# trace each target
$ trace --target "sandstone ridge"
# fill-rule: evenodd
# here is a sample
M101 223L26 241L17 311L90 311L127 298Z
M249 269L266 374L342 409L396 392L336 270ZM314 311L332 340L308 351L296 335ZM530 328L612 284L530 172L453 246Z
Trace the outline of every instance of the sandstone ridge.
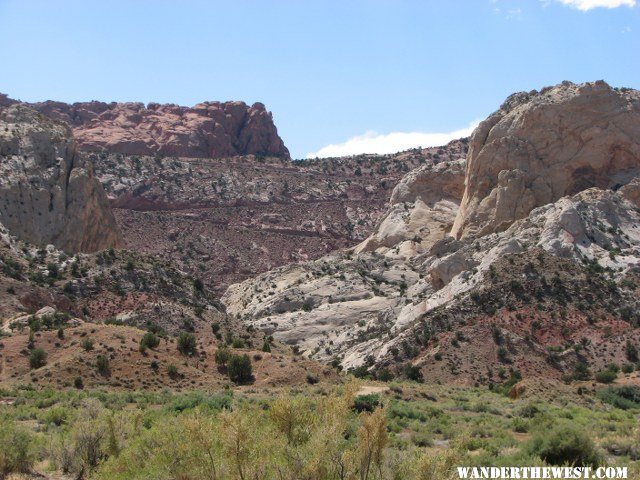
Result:
M278 133L270 113L261 102L250 106L240 101L222 102L205 102L189 107L168 104L129 102L124 103L91 101L70 104L54 101L27 104L50 118L66 123L72 128L79 148L86 151L103 151L134 155L154 155L211 158L245 155L273 156L288 158L289 153ZM0 95L0 106L17 102Z

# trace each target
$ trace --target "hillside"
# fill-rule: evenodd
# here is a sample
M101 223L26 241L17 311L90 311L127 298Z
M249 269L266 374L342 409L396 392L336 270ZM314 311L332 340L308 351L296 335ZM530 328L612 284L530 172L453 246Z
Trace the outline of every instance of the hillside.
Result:
M307 356L351 368L403 375L408 365L418 368L425 380L462 383L497 382L496 371L509 369L521 376L570 377L578 361L597 371L612 362L629 362L624 353L626 343L637 345L637 286L640 257L640 213L637 202L637 178L639 167L640 93L629 89L613 89L603 82L578 85L567 82L538 92L513 96L472 134L468 161L450 162L424 166L408 174L393 191L392 205L376 230L362 245L306 263L282 267L229 288L223 299L228 311L247 323L303 350ZM492 330L500 341L486 342ZM550 116L563 121L561 127L548 120Z

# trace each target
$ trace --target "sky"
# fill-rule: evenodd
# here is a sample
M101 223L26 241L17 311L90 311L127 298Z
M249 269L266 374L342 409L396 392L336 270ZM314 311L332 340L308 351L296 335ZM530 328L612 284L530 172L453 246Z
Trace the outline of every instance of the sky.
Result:
M95 100L173 103L190 106L205 100L263 102L272 113L279 132L294 158L372 153L389 153L415 147L437 145L470 133L476 124L496 109L510 93L542 88L566 80L581 82L603 79L612 85L640 88L640 0L623 0L174 0L0 0L0 91L23 101L59 100L69 102Z

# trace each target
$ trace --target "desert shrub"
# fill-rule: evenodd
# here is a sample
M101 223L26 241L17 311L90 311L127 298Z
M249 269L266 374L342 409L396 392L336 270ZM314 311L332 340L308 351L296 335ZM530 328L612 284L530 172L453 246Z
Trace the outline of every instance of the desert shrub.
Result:
M269 343L268 340L265 340L262 347L262 351L270 353L271 352L271 348Z
M43 419L46 424L51 424L59 426L67 422L69 418L69 412L66 408L58 406L59 407L53 407L47 410L45 414Z
M167 366L167 373L170 378L175 379L179 377L179 372L177 367L175 364L171 364Z
M527 433L529 430L529 426L530 426L528 421L520 417L516 417L512 419L511 423L511 427L515 432L522 433Z
M520 417L527 418L533 418L540 413L540 410L536 404L532 403L528 403L520 408L517 413Z
M196 339L194 335L186 332L181 332L178 338L177 343L177 348L179 352L186 356L194 355L196 351Z
M44 349L40 348L36 348L31 351L29 358L29 364L32 369L37 369L42 367L46 365L47 361L47 354Z
M288 394L282 394L271 403L269 410L269 418L279 432L285 435L287 443L297 445L309 439L310 429L315 421L309 400L299 396L292 396Z
M389 369L385 368L376 372L376 379L383 382L389 382L393 380L394 379L394 375Z
M0 417L0 479L5 479L10 473L27 473L31 470L34 460L32 449L32 435L26 430L18 426L10 419Z
M368 412L373 412L380 404L380 399L378 394L369 394L365 395L360 395L355 397L352 409L359 413L367 411Z
M105 376L109 375L110 371L110 365L108 357L104 355L98 355L96 361L96 368L98 372L99 373L104 376Z
M360 365L360 366L349 369L349 373L351 373L354 377L359 378L367 379L371 378L371 374L369 371L368 367L365 365Z
M609 369L607 369L596 373L594 377L597 382L607 384L612 383L617 377L617 372L614 371Z
M319 378L317 375L310 373L309 372L306 376L306 380L308 384L313 385L317 384L319 382Z
M214 359L217 365L224 367L227 365L230 359L231 355L229 348L225 346L220 346L216 351L214 355Z
M204 290L204 284L202 280L198 278L197 278L193 280L193 289L197 292L202 293Z
M76 377L74 380L74 387L77 389L82 389L84 388L84 384L82 378L80 377Z
M625 345L625 353L626 357L629 362L638 362L640 359L637 347L630 341L632 340L627 340L626 344Z
M623 373L628 374L632 373L634 370L634 365L629 363L625 364L624 364L621 369Z
M89 351L93 350L94 343L92 339L88 338L86 338L81 342L81 346L85 351Z
M591 373L589 367L587 363L582 361L578 361L575 366L572 375L572 379L579 380L587 380L591 377Z
M534 433L527 446L529 453L536 455L549 464L554 465L597 466L601 459L593 441L585 431L577 426L566 423L559 423L554 426L544 425Z
M493 323L491 326L491 331L494 342L497 345L501 345L504 341L504 336L501 329Z
M420 383L424 381L422 373L419 366L414 365L410 364L406 364L403 369L404 375L409 379Z
M160 341L159 337L153 333L151 332L146 332L140 341L140 346L145 348L149 348L151 349L155 348L159 345Z
M176 398L164 406L164 410L173 413L178 413L198 408L216 411L231 408L231 396L226 394L220 395L221 394L207 395L201 392L194 392Z
M238 338L234 338L232 342L232 347L235 348L243 348L245 347L245 343L242 339Z
M240 355L232 355L229 360L228 367L228 374L230 379L237 384L248 383L252 378L252 367L250 357L246 354Z
M604 402L625 410L635 408L640 408L640 387L628 385L617 387L609 387L597 392L597 397Z
M509 358L508 351L505 347L499 347L497 351L497 355L498 359L501 363L511 363L511 359Z
M449 449L441 455L413 446L400 450L387 448L388 441L387 412L381 408L355 415L350 409L357 386L347 382L339 395L332 394L313 399L307 396L285 393L273 401L265 401L260 409L256 404L241 402L214 415L203 412L202 405L179 415L169 415L145 428L116 455L102 462L91 478L108 480L179 479L303 479L324 480L344 478L366 480L395 479L418 480L448 480L456 478L455 467L462 460L459 442L453 440ZM428 445L429 437L415 440L418 445Z

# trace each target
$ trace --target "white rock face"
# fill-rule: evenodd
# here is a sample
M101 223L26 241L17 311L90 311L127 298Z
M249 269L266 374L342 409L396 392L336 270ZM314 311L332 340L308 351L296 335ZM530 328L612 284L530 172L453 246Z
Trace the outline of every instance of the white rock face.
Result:
M569 82L537 92L515 94L509 97L500 109L480 124L471 137L467 168L465 193L451 233L454 237L479 236L506 229L515 220L526 217L533 208L550 203L566 195L571 195L590 187L615 188L625 184L640 174L640 92L628 89L614 89L600 81L578 85Z
M445 237L452 227L464 190L464 181L465 159L452 162L424 165L407 174L394 189L391 198L389 210L372 235L355 249L356 253L380 249L384 250L395 246L404 241L415 239L419 246L414 253L422 253L437 241Z
M119 245L122 240L102 187L94 178L91 170L76 154L75 145L68 127L50 120L21 104L0 109L0 220L9 231L21 239L40 246L52 244L61 249L71 252L89 252Z

